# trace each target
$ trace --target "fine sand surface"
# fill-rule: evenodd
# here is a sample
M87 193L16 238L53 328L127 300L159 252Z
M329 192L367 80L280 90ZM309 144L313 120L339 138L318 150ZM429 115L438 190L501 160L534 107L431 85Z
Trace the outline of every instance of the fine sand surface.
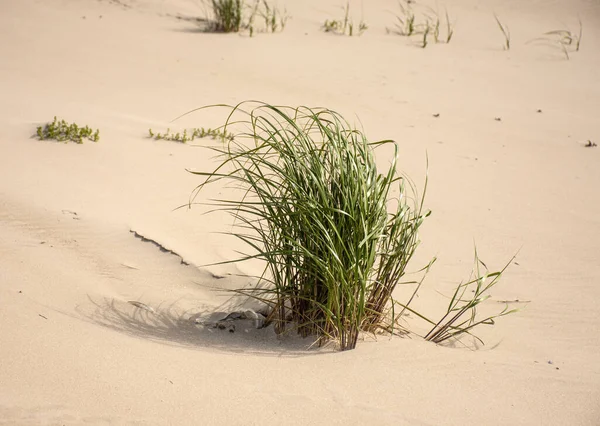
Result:
M396 1L372 0L351 4L355 21L362 15L370 27L362 37L341 37L319 31L324 20L343 16L341 0L279 0L292 17L283 33L249 36L202 33L192 18L205 15L198 0L2 0L0 8L0 425L154 424L159 425L371 424L392 425L600 425L600 149L583 147L588 140L600 143L600 3L595 0L460 0L444 2L456 27L452 43L418 48L402 37L386 34L385 27L392 24ZM326 106L363 125L370 139L393 138L400 144L400 167L422 187L429 160L429 184L425 206L434 211L423 227L422 244L409 269L416 271L436 255L438 260L413 307L439 318L453 286L470 275L474 242L483 261L496 270L518 252L486 308L501 309L503 299L524 310L477 332L487 345L436 346L417 337L364 339L353 352L308 349L310 342L291 336L278 340L271 328L230 333L194 326L193 318L233 309L224 291L253 283L242 276L257 265L198 266L233 258L237 244L214 231L228 231L229 217L205 214L202 206L180 209L200 180L185 169L210 170L215 164L209 151L196 146L147 139L147 131L222 125L224 111L197 112L170 124L170 120L191 109L212 103L235 103L248 99L291 105ZM32 138L35 128L56 116L100 129L100 143L64 144ZM582 48L567 61L559 47L525 43L547 31L565 28L578 31L578 16L583 24ZM511 30L511 51L502 50L504 40L492 16L495 12ZM426 325L411 320L411 329L422 335ZM199 201L222 191L213 186ZM142 302L152 310L135 307L127 301ZM164 248L135 236L134 231ZM385 151L377 159L387 164Z

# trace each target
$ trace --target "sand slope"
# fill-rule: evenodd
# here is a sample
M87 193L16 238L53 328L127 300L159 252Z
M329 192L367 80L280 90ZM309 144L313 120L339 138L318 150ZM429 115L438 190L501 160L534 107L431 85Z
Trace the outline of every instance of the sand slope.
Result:
M600 144L600 31L600 5L593 1L457 1L447 6L456 28L452 43L419 49L402 38L386 34L396 2L379 0L351 6L356 20L362 14L370 29L361 37L337 37L318 30L323 20L343 15L337 1L280 2L292 17L283 33L253 37L202 33L191 19L204 13L198 1L6 0L0 4L0 355L0 425L99 424L326 424L499 425L503 424L600 425L599 325L600 233L600 148L584 148L587 139ZM252 270L247 266L196 267L231 258L237 245L212 231L227 230L228 217L202 215L203 208L181 209L200 180L184 170L212 168L210 153L198 147L146 139L146 131L220 125L224 116L216 111L194 113L172 124L170 120L193 108L212 103L233 103L253 98L279 104L328 106L361 123L372 138L395 138L401 147L401 167L421 186L429 156L428 207L434 212L422 231L423 244L411 267L416 270L434 256L439 258L415 307L436 316L447 302L442 296L470 273L474 240L483 259L497 269L519 252L490 301L493 308L503 300L527 301L525 310L479 332L488 345L477 350L434 346L417 338L368 340L346 354L306 349L310 342L290 337L278 341L270 329L230 334L198 328L188 318L232 307L224 290L247 285L252 280L235 275ZM62 144L32 139L36 127L56 116L101 129L100 143ZM581 49L567 61L558 47L525 43L547 31L568 27L576 31L578 15L585 26ZM497 13L512 31L512 49L506 52L492 13ZM159 243L164 250L135 236L131 230ZM145 303L154 313L128 304L131 300ZM203 195L208 198L222 190L216 186Z

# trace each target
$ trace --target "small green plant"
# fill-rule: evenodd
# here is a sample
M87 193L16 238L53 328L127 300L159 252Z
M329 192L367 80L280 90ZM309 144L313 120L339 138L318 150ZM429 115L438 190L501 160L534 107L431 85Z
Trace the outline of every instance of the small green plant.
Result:
M233 140L234 136L221 128L215 129L210 128L206 129L204 127L200 128L194 128L189 131L185 129L181 132L173 133L169 127L165 133L156 133L151 129L148 130L150 139L173 141L184 143L194 141L195 138L206 138L219 139L223 141L228 141Z
M569 30L555 30L544 33L542 37L537 38L530 41L527 43L536 42L542 42L559 47L567 59L570 59L569 51L573 51L577 52L580 50L581 40L583 32L583 28L581 20L579 20L579 30L577 35Z
M505 42L504 45L504 50L510 50L510 42L511 40L510 35L510 31L507 25L503 24L500 20L497 15L494 14L494 17L498 26L502 33L504 37Z
M38 127L36 133L40 140L57 140L65 143L71 141L80 144L86 139L96 142L100 139L99 134L99 130L94 131L89 126L81 127L74 123L70 124L63 120L58 120L55 115L53 122Z
M231 126L241 126L247 131L239 133L224 147L211 147L221 161L212 172L191 171L204 179L192 194L189 206L206 186L220 181L233 183L242 189L241 198L224 198L208 203L214 210L231 214L235 222L230 234L249 246L251 252L226 263L255 259L264 260L265 268L255 287L235 291L263 302L271 308L266 322L274 324L276 333L281 334L292 328L304 337L313 336L319 345L334 340L341 350L354 349L360 333L393 333L400 319L395 314L394 289L402 282L406 268L419 243L418 231L429 212L422 209L424 194L420 197L409 178L397 172L398 146L393 140L369 141L362 131L352 126L340 114L325 108L279 107L261 103L245 102L228 108L224 130ZM471 332L477 325L490 323L491 319L477 320L474 308L485 299L483 295L500 277L501 273L487 274L470 282L478 284L471 302L463 301L469 285L459 285L448 311L439 322L431 322L444 330L430 333L428 340L439 342ZM387 146L395 151L387 168L378 171L374 150ZM473 321L465 323L458 320L467 312ZM410 300L401 306L406 309L416 293L418 286ZM485 284L485 278L494 278L491 284Z
M355 26L354 22L350 16L350 3L348 2L344 8L344 16L343 20L326 20L322 26L323 31L328 32L336 33L336 34L352 36L355 35ZM358 35L362 35L368 28L368 25L361 19L358 26Z

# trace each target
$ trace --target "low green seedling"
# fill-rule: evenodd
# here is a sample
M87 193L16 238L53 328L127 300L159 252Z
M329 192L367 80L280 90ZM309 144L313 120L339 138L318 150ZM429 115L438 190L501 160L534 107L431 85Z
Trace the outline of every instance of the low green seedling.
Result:
M41 140L54 140L66 143L70 141L75 143L82 144L85 139L95 142L99 142L99 130L94 130L88 126L81 127L74 123L70 124L63 120L58 120L55 115L53 122L48 123L44 126L37 127L37 137Z
M219 139L223 141L230 141L234 139L234 135L221 129L214 129L201 127L203 128L197 128L191 129L188 133L188 129L185 129L181 132L172 133L170 127L165 133L156 133L151 129L149 129L149 137L158 140L162 140L173 141L183 143L194 141L195 138L206 138Z

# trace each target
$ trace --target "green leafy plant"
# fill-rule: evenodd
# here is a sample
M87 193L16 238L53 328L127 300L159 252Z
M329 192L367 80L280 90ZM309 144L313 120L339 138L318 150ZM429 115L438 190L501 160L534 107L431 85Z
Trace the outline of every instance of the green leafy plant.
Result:
M498 26L502 33L504 37L505 42L504 45L504 50L510 50L510 42L511 40L510 35L510 31L507 25L503 24L500 20L497 15L494 14L494 17Z
M346 35L351 36L355 35L355 27L353 19L350 16L350 3L348 2L344 8L344 16L343 20L326 20L322 26L323 31L335 33L341 35ZM361 19L358 25L358 35L362 35L368 28L368 25Z
M55 115L53 122L48 123L44 126L37 127L36 135L41 140L57 140L65 143L71 141L82 145L84 138L94 142L99 142L99 130L94 131L93 129L86 125L85 127L80 127L74 123L70 124L63 120L58 120Z
M232 140L234 136L220 128L214 129L201 127L203 128L197 128L191 129L188 133L188 129L185 129L181 132L173 133L169 127L165 133L155 133L152 129L148 129L149 137L158 140L176 141L177 142L186 143L192 141L196 138L206 138L219 139L223 141Z
M273 322L278 335L292 328L302 336L313 336L319 345L334 340L342 351L354 348L360 333L394 332L399 320L395 314L393 293L404 277L407 265L419 244L418 231L429 212L422 210L424 192L420 198L409 177L397 173L398 145L390 140L370 142L362 131L352 126L339 114L326 108L280 107L254 102L246 102L230 107L224 128L243 127L224 147L210 147L219 155L220 163L212 172L191 171L204 179L191 196L190 206L205 186L219 181L230 182L243 189L241 198L207 201L213 211L226 212L234 218L235 225L229 233L247 245L252 251L226 263L255 259L264 260L265 268L255 287L237 290L241 294L260 300L271 308L267 323ZM375 149L388 146L394 150L389 166L380 172L375 161ZM452 331L461 326L469 332L477 325L451 324L447 328ZM467 287L459 286L455 300L461 301ZM489 285L476 293L476 299L488 289ZM403 305L407 310L411 300ZM460 305L451 304L451 310Z

